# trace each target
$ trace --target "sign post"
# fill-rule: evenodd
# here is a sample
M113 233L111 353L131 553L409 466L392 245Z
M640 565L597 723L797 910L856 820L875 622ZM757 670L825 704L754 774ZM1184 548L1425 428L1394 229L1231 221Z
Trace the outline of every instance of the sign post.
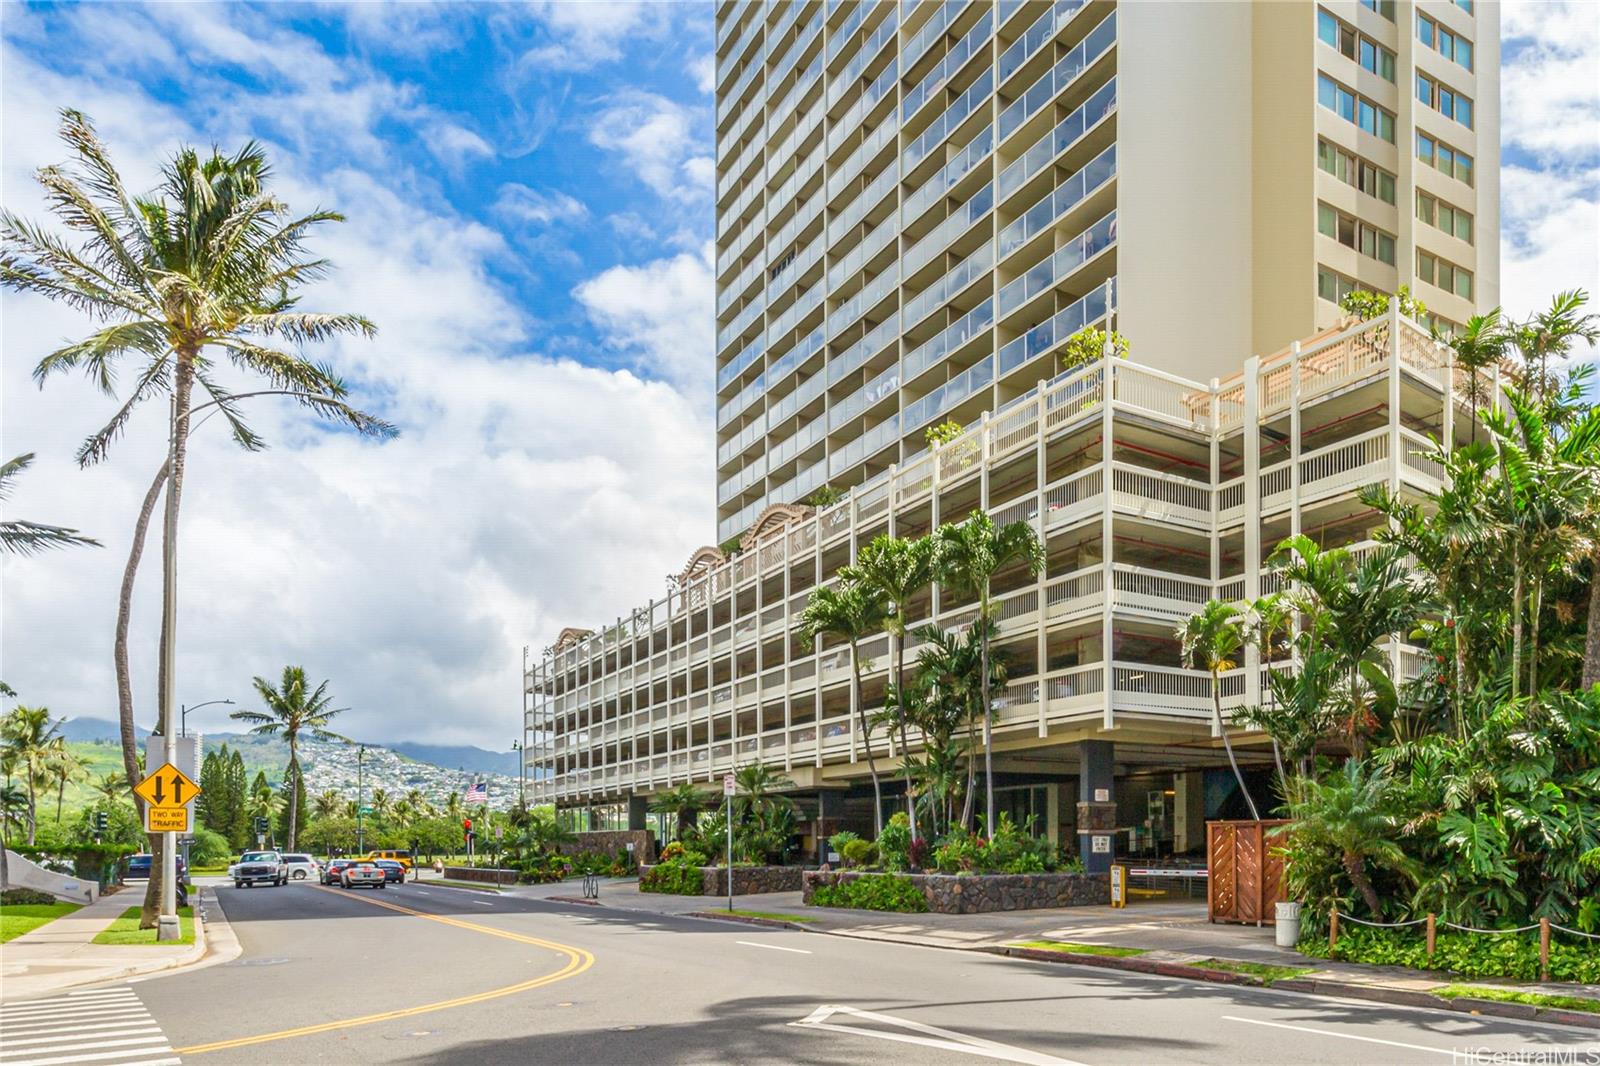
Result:
M201 791L198 785L178 768L168 762L142 779L134 791L145 803L145 825L147 832L186 834L191 831L190 807Z
M727 863L726 878L728 902L727 909L731 914L733 910L733 819L731 802L736 790L735 774L729 773L723 777L723 791L726 807L727 845Z
M1118 864L1112 864L1110 871L1110 899L1112 908L1121 908L1126 906L1128 868L1124 865Z

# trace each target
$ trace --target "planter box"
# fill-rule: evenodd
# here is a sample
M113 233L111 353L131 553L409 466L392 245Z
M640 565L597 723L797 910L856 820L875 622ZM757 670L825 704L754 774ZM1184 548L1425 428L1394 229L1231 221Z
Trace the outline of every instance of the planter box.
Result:
M735 867L733 871L733 895L748 895L801 890L803 869L796 867L769 866ZM703 883L701 894L709 896L727 896L726 867L700 867ZM653 867L649 865L640 865L641 881Z
M484 883L504 886L517 884L518 871L508 869L445 866L442 874L446 879Z
M1110 900L1109 874L1039 873L1035 874L911 874L906 876L922 893L931 913L964 914L1108 904ZM804 903L811 904L816 885L839 883L874 874L843 871L809 871L804 874Z

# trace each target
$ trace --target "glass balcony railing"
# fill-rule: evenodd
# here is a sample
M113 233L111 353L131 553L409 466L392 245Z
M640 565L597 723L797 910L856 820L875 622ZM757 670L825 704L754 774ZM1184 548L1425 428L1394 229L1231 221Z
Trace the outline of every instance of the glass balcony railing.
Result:
M903 422L908 431L914 430L991 384L995 376L995 357L990 355L961 374L905 408Z
M770 84L777 85L781 83L798 61L799 56L814 42L822 27L822 13L819 9L800 31L796 40L774 67ZM781 39L781 32L772 39Z
M1064 119L1048 134L1035 143L1019 158L1001 172L998 182L1002 201L1018 189L1044 166L1067 149L1114 110L1116 103L1116 81L1114 77L1093 94L1086 102Z
M717 347L719 352L744 331L755 318L761 314L765 306L765 295L758 295L734 320L718 332Z
M902 120L909 119L931 95L943 86L991 37L994 27L994 12L990 9L978 22L917 85L903 97L901 107Z
M793 372L822 347L824 330L819 327L797 343L784 354L770 365L765 375L769 388L775 389Z
M828 224L829 246L836 244L844 234L856 225L894 189L898 175L898 167L892 164Z
M1116 41L1115 14L1109 15L1076 46L1018 98L1002 111L999 120L999 136L1002 141L1013 132L1026 120L1067 87L1089 66L1101 57Z
M1112 145L1027 210L1020 217L999 232L997 253L1001 259L1044 230L1054 221L1114 177L1116 173L1116 146Z
M732 360L721 368L718 373L717 388L719 392L737 377L763 354L766 348L766 339L764 335L756 338Z
M769 411L766 421L769 426L777 427L821 394L825 387L822 374L816 374L804 382L797 388L776 401Z
M980 332L989 329L994 323L994 303L991 297L985 300L971 311L916 349L904 355L902 363L907 381L913 380L917 375L947 356Z
M829 313L827 321L828 336L833 336L856 321L869 309L877 304L893 291L898 282L899 273L891 268L874 279L847 301Z
M823 235L819 235L804 249L773 272L767 290L769 303L776 302L786 289L796 281L801 274L821 259L825 244Z
M994 68L987 68L972 85L937 118L928 127L904 152L904 169L909 171L946 139L976 108L992 96L994 84Z
M893 90L898 80L898 61L892 58L887 67L838 121L831 125L827 135L827 150L830 154L854 132L862 119L882 97Z
M945 0L904 48L905 64L908 68L915 64L934 42L945 33L948 27L972 0Z
M899 414L890 417L867 433L830 455L827 464L829 474L835 476L849 469L898 440L901 421Z
M913 327L945 302L974 282L980 276L992 269L994 262L994 249L990 241L985 243L933 284L907 301L904 306L904 317L908 328Z
M994 202L994 186L991 181L980 189L933 230L903 254L903 274L910 274L931 260L993 208Z
M718 409L718 425L719 429L745 410L751 403L763 394L765 383L765 375L760 375L732 399Z
M897 338L900 315L896 312L828 363L827 380L830 386L861 366L869 359Z
M1116 214L1114 210L1093 224L1000 289L997 295L998 313L1003 317L1063 279L1089 259L1111 246L1116 237Z
M797 77L795 83L784 96L783 100L772 109L768 129L780 128L788 118L792 110L803 96L807 94L821 73L822 59L819 54Z
M945 194L966 174L992 151L994 143L993 125L986 127L954 157L931 179L906 198L902 205L902 218L907 225L919 217L938 199Z
M828 269L828 287L830 291L838 288L858 271L875 255L897 236L899 231L898 218L892 213L879 223L877 227Z
M1005 375L1047 351L1105 315L1108 303L1106 286L1101 286L1020 337L1002 346L997 353L1000 375Z
M867 38L841 72L830 82L827 92L828 107L832 107L862 75L866 68L881 51L886 43L895 37L898 28L899 16L898 5L881 5L861 4L862 8L881 7L888 8L888 13Z
M832 406L828 413L828 426L830 432L838 429L879 401L894 393L900 382L900 370L898 366L891 366L840 402Z
M1002 83L1014 73L1062 28L1087 4L1087 0L1057 0L1001 55L999 63L999 79Z
M800 320L821 302L825 288L820 278L812 287L798 297L768 328L766 335L769 346L781 343L796 326Z
M879 125L851 154L837 171L828 176L828 198L832 200L857 177L867 161L875 156L887 145L893 143L898 133L898 123L887 120Z
M758 419L734 437L723 443L718 450L718 467L723 466L752 445L764 435L767 423L765 419Z

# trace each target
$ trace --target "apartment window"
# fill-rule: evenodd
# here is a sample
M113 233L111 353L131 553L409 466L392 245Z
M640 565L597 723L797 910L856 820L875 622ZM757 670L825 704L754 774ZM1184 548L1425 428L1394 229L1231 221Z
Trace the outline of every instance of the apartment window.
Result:
M1445 174L1463 182L1469 186L1473 185L1473 160L1471 156L1452 148L1440 141L1420 131L1417 135L1417 156L1419 160L1431 166Z
M1396 6L1394 0L1361 0L1362 6L1374 11L1393 23L1396 19Z
M1394 175L1379 167L1351 154L1324 140L1318 139L1318 165L1323 170L1360 191L1390 204L1395 204L1396 179Z
M1319 232L1369 257L1391 265L1395 264L1395 238L1387 233L1344 213L1325 203L1318 203L1318 226Z
M1363 97L1357 95L1325 75L1318 74L1318 102L1369 133L1390 143L1394 143L1394 115Z
M1427 312L1422 319L1423 323L1429 326L1435 335L1446 338L1453 337L1462 331L1462 326L1454 321L1431 312Z
M1473 0L1454 0L1457 6L1469 14L1473 14Z
M1473 44L1420 12L1417 16L1417 30L1419 40L1425 45L1469 71L1473 69Z
M1392 82L1395 80L1395 56L1391 51L1369 38L1363 35L1328 12L1318 8L1318 35L1321 40L1364 68Z
M1473 125L1473 103L1471 99L1419 72L1416 79L1417 97L1420 101L1470 129Z
M1460 239L1470 244L1473 240L1473 219L1471 214L1444 202L1431 195L1418 191L1417 196L1417 217L1428 224Z
M1419 249L1417 255L1417 274L1419 278L1447 292L1451 292L1464 299L1471 300L1473 296L1473 276L1470 271Z
M1358 283L1334 271L1319 265L1317 283L1319 297L1338 306L1350 292L1362 287Z

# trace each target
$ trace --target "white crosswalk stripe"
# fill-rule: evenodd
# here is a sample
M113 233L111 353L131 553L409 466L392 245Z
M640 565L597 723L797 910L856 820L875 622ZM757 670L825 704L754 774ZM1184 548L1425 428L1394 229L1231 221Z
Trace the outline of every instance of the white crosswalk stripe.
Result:
M82 1062L103 1066L166 1066L180 1062L164 1033L131 986L122 985L74 992L42 999L0 1003L0 1066L71 1066Z

